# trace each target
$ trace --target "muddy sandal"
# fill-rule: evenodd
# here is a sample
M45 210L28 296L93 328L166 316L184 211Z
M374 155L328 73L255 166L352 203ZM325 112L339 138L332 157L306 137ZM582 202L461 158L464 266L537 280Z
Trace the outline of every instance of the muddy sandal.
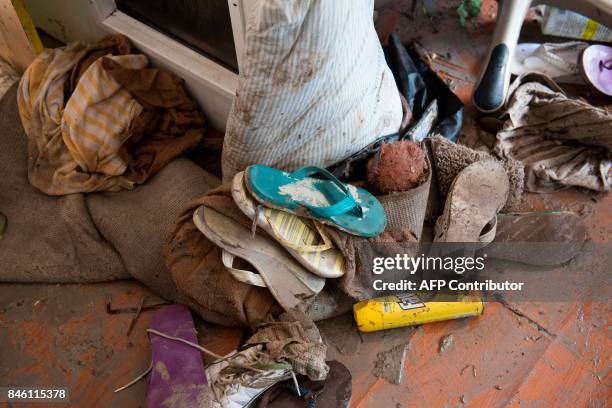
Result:
M323 289L326 280L307 271L298 263L280 246L270 238L262 234L252 235L249 229L218 212L205 206L201 206L194 212L193 221L197 228L209 239L223 250L235 257L242 258L254 267L267 287L278 302L286 310L293 309L305 300L313 297Z
M374 237L382 233L386 225L386 218L384 210L381 204L374 196L364 189L342 183L327 170L316 167L306 167L291 173L284 172L276 169L261 165L248 166L245 172L245 183L248 190L255 199L266 206L288 212L300 216L311 218L357 236ZM323 178L310 177L316 175Z
M344 257L334 244L321 225L315 221L294 215L287 212L260 206L248 192L244 183L244 172L240 172L234 177L232 187L232 196L239 209L249 218L253 220L257 216L256 225L264 230L280 244L299 262L312 273L325 278L337 278L343 276L346 270Z
M509 193L509 180L506 172L500 163L494 160L484 160L472 164L461 171L452 184L446 200L443 213L436 221L434 242L480 242L485 243L490 242L495 238L496 224L496 215L505 204Z

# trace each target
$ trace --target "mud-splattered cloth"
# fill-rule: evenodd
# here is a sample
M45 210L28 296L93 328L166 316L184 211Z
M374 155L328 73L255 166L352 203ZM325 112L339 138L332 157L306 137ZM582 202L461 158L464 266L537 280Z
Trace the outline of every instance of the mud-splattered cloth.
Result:
M173 279L181 295L190 300L190 306L195 310L207 321L226 326L247 326L252 327L262 322L269 313L282 310L268 289L251 285L238 281L226 270L221 257L221 249L208 239L195 225L193 221L194 210L203 205L212 209L248 229L252 228L252 222L235 204L231 194L231 183L227 183L189 202L179 213L172 231L164 246L163 254ZM346 295L347 291L332 284L333 280L329 280L324 289L315 297L305 300L301 306L310 318L317 321L336 316L351 310L353 301ZM257 229L256 234L268 235L261 229Z
M549 192L572 186L582 187L598 191L610 191L612 187L612 114L609 110L593 106L582 100L567 97L558 85L548 77L538 74L528 74L518 78L511 87L503 116L505 120L502 130L498 131L494 151L498 156L520 160L525 166L525 190L536 192Z
M106 38L94 45L73 43L61 48L46 50L38 56L24 74L19 87L18 102L21 119L28 138L28 176L31 184L43 192L52 195L62 195L80 192L115 191L133 188L134 184L141 184L176 157L197 145L203 136L204 118L194 102L187 96L179 79L164 71L147 68L148 62L144 55L132 53L131 45L125 37L117 35Z
M193 212L202 205L216 210L229 218L250 228L252 223L236 206L231 196L231 185L225 184L192 201L181 212L176 221L175 227L164 247L164 257L180 293L200 306L196 309L205 320L225 326L253 326L262 321L275 303L268 289L247 284L236 280L224 267L221 257L221 249L209 240L198 230L193 221Z
M264 345L264 350L272 360L289 362L295 372L307 376L312 380L324 380L330 368L325 363L327 347L322 341L318 328L307 316L300 312L289 311L280 315L278 319L268 318L266 322L259 324L255 333L246 343L251 345L260 344Z

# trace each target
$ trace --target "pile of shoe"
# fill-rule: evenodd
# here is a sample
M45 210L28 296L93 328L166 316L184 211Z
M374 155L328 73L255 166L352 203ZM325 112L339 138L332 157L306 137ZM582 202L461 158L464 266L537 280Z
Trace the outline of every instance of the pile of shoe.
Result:
M364 189L341 182L325 169L309 167L290 173L260 165L254 165L235 175L232 184L231 192L234 203L253 223L250 230L210 207L201 206L193 213L193 222L206 237L222 249L222 260L227 270L236 280L249 284L268 288L274 297L285 310L294 309L315 296L323 289L326 279L342 278L346 271L345 257L332 240L326 226L361 237L373 237L382 233L386 225L385 212L380 202L370 193Z

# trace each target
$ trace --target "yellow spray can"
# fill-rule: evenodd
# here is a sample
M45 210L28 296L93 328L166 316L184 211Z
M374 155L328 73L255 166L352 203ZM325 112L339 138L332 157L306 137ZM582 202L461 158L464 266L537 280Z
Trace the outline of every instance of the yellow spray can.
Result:
M354 317L359 330L363 332L369 332L459 318L482 315L484 307L480 291L470 292L438 292L434 294L422 293L412 293L381 297L363 301L358 303L353 306Z

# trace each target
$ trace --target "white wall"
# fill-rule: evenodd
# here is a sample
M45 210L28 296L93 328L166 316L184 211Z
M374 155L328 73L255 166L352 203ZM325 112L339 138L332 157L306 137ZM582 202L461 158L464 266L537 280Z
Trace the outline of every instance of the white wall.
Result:
M109 15L114 9L114 4L106 2L98 2L86 0L25 0L26 6L37 27L41 28L54 37L64 42L80 41L89 42L94 41L104 35L105 31L100 23L101 20Z

